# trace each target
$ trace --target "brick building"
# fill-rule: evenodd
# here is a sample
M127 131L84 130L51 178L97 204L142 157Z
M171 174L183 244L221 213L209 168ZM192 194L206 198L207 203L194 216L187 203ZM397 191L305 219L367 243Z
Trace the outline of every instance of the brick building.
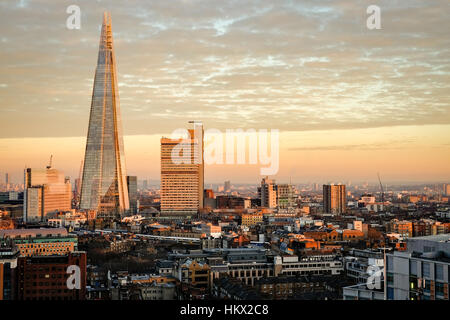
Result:
M84 300L86 292L86 252L73 252L63 256L44 256L22 257L18 258L15 283L15 300ZM68 267L72 265L80 267L80 289L69 289L67 283L69 276Z

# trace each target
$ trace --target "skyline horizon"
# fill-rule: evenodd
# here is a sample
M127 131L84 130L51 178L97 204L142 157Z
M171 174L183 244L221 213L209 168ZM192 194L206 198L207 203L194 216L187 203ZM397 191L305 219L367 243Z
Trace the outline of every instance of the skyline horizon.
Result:
M300 6L282 3L263 6L264 10L255 11L261 1L243 5L240 19L233 4L229 9L231 16L225 25L216 11L183 3L180 8L170 4L158 3L151 7L142 6L142 15L129 11L121 12L122 4L117 2L109 8L118 26L113 33L118 59L118 85L121 98L127 168L129 175L159 177L159 138L176 129L184 126L189 119L201 119L206 128L261 129L280 129L280 170L273 178L279 180L340 181L376 181L376 172L381 172L387 182L450 181L450 168L446 160L450 158L450 122L445 85L448 74L444 61L447 53L440 28L428 27L423 32L423 40L414 42L421 55L411 53L407 34L398 34L398 25L387 19L382 30L371 32L357 25L365 21L362 15L348 25L339 25L338 20L353 13L345 0L339 4L314 5L308 1ZM97 48L98 20L86 18L105 10L97 5L87 4L83 6L83 26L79 31L58 30L49 33L46 49L41 49L40 43L30 39L30 48L53 58L55 63L45 60L39 70L23 55L17 54L21 44L14 28L4 24L10 17L6 15L0 24L5 27L5 35L0 43L9 43L1 55L5 72L0 74L0 93L4 98L2 112L9 118L0 129L0 149L3 153L1 167L13 177L20 174L23 166L37 167L52 154L64 164L59 167L66 175L76 178L87 130L90 94L93 83L92 70L95 66L89 57ZM229 180L249 183L262 177L255 166L205 165L205 174L213 181ZM23 19L23 13L41 9L35 3L24 2L20 8L2 3L3 11L15 18L20 12L25 28L53 28L45 20ZM390 17L399 12L433 14L436 4L421 4L414 8L385 2L383 16ZM276 45L297 26L304 26L316 40L312 41L303 33L289 39L300 47ZM262 32L277 30L276 36L267 33L267 41L275 41L270 48L256 35L248 32L248 25ZM322 47L327 43L337 44L340 30L344 39L355 38L339 46L344 56ZM36 69L44 76L42 81L18 83L16 70L37 78ZM159 12L158 24L146 24L142 16L156 16ZM245 39L250 43L245 53L233 40ZM182 20L197 8L200 21ZM49 3L45 14L55 14L60 6ZM133 18L138 20L141 34L134 36ZM164 20L169 12L179 25ZM331 13L330 20L323 25L320 18ZM186 41L192 38L192 31L196 32L195 44ZM147 44L158 50L148 53ZM306 42L313 46L307 50L302 45ZM73 39L68 42L63 38L68 35ZM307 24L296 18L307 18ZM409 20L402 20L410 27Z

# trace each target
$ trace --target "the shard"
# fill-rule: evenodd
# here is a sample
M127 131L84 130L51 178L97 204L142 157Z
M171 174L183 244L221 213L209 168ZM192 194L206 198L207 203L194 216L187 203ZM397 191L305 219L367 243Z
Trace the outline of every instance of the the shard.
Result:
M85 155L82 182L80 208L87 210L97 210L97 216L112 219L118 218L128 211L129 206L124 149L116 70L116 66L111 25L111 18L109 13L104 13L99 48L98 59L93 88L90 116Z

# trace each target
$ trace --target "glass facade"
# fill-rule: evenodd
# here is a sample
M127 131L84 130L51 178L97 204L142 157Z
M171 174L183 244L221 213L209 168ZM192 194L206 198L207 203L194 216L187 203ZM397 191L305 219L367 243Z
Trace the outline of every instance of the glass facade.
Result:
M97 65L94 82L87 140L82 180L80 209L98 210L98 216L109 218L116 218L129 209L129 205L121 119L117 81L115 57L114 53L110 15L105 13L102 27Z
M67 211L71 210L71 185L69 180L64 177L63 173L48 166L47 169L37 169L27 168L25 171L25 179L24 183L26 189L24 193L24 221L29 222L38 222L46 219L53 213L59 211Z

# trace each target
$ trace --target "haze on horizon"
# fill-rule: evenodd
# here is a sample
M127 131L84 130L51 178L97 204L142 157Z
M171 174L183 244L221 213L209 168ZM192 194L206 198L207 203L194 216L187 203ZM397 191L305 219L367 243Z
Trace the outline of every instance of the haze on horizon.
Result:
M299 183L310 181L375 181L379 171L386 181L450 181L450 40L448 36L450 3L444 0L376 1L381 10L382 30L367 30L366 24L368 0L240 1L185 0L163 1L82 1L19 0L0 2L0 172L9 172L15 181L21 181L24 166L44 168L53 153L55 167L76 179L84 152L102 16L104 10L111 11L118 70L118 77L128 174L144 179L159 180L159 138L178 128L186 128L188 120L202 120L206 129L277 129L281 130L280 171L274 178L280 181ZM206 166L206 183L224 181L257 183L260 179L259 166ZM76 3L81 9L81 30L66 29L66 7Z

